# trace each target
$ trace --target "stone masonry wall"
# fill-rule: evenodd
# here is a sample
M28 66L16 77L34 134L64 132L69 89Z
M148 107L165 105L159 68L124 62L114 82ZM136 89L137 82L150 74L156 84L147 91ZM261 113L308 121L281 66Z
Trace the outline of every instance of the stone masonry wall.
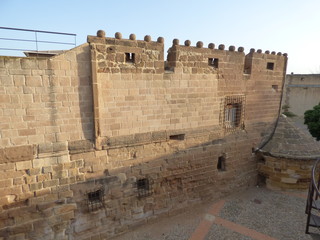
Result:
M283 104L289 106L289 111L301 117L304 117L304 112L311 109L315 106L320 102L320 74L291 74L286 76L286 84L284 93Z
M91 72L89 50L89 46L86 43L62 55L47 59L8 57L0 57L0 141L1 147L5 147L66 141L76 139L93 139L93 125L92 114L93 110L92 101L92 93Z
M278 112L286 63L286 56L251 51L248 55L232 46L226 51L222 45L215 49L211 43L207 49L200 42L193 48L188 41L181 47L176 39L169 51L167 61L164 61L163 37L154 42L147 35L143 41L137 40L133 34L127 39L122 39L121 33L116 33L115 38L106 38L104 32L99 31L97 36L88 36L88 43L57 56L49 58L0 58L0 143L0 239L106 239L161 216L173 214L195 204L218 198L257 183L257 164L252 151L269 132L275 121ZM227 98L236 99L238 108L236 113L238 118L230 132L226 127Z
M217 138L215 131L204 133L204 128L189 133L187 138L183 141L175 140L97 151L93 150L93 145L87 142L71 142L67 145L59 145L61 156L49 152L45 153L31 146L16 148L8 148L3 151L3 157L1 166L3 173L1 182L2 210L0 216L1 221L0 236L6 238L35 239L91 239L94 237L105 239L127 230L131 227L153 220L157 216L173 214L193 204L208 200L216 199L237 189L241 189L255 183L256 173L256 163L245 133L239 133L223 139ZM89 212L86 200L86 193L101 186L105 189L104 208ZM137 179L148 177L152 182L151 196L139 198L136 185ZM219 156L225 156L226 164L223 171L217 169ZM49 158L37 158L42 154L51 154ZM246 154L239 156L239 152L245 149ZM15 158L10 149L15 151ZM4 156L10 156L10 161Z
M270 156L264 156L263 161L259 162L258 167L259 174L264 178L266 183L267 187L271 189L282 190L292 190L296 189L303 190L308 189L311 179L311 173L315 160L313 159L295 159L277 158Z

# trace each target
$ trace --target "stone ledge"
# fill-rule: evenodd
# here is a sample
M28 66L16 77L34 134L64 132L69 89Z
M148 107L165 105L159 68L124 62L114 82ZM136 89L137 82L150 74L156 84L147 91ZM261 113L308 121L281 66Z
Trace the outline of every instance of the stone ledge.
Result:
M151 143L169 141L171 136L176 135L184 135L184 138L178 139L181 140L192 138L208 136L208 141L209 139L213 140L217 138L221 138L221 127L214 125L215 126L202 127L191 129L169 130L151 132L120 136L108 138L109 137L102 137L101 145L103 150L121 147L133 146L147 144Z
M37 152L35 145L27 145L25 146L10 147L6 148L0 149L0 163L8 163L24 161L31 160L33 159Z
M94 144L89 140L78 140L76 141L72 141L68 142L68 149L70 153L70 154L74 154L78 153L94 151Z

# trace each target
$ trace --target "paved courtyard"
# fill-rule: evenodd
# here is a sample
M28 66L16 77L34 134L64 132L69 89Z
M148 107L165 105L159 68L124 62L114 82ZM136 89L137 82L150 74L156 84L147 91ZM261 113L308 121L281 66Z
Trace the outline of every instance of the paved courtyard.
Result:
M305 212L305 207L307 192L294 192L272 191L262 187L254 187L247 190L219 200L215 202L192 208L179 215L166 217L145 225L141 226L130 232L114 238L113 240L230 240L250 240L254 239L259 240L320 240L320 231L314 228L310 228L311 234L305 234L306 216Z

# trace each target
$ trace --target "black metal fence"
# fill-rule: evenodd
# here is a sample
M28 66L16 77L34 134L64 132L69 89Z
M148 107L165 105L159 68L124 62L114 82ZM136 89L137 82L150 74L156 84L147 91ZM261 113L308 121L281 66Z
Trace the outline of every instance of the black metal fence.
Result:
M0 27L0 55L17 55L13 52L19 53L26 52L35 52L53 50L62 50L69 49L76 46L76 34L70 33L56 32L36 30L15 28L4 27Z

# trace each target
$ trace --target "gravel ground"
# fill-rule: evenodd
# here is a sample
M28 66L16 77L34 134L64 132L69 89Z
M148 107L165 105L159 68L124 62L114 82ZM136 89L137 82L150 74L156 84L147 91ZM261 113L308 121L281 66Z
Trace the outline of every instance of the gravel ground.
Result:
M255 187L243 192L225 198L226 202L219 215L221 218L243 226L279 240L320 240L320 232L314 228L310 228L310 231L316 234L305 234L306 214L304 213L306 200L302 197L297 196L292 193L288 193L273 191L267 189L263 187ZM119 236L112 240L188 240L212 205L212 203L201 206L195 207L177 216L162 218L154 222L137 228L133 231ZM204 240L252 240L252 238L245 236L217 224L213 224L211 227Z
M221 226L220 226L213 224L205 239L206 240L253 240L253 238L247 237L240 234L236 232L234 232Z
M163 217L151 223L141 226L137 227L134 231L129 232L111 239L114 240L187 240L195 230L198 226L211 204L204 204L206 205L193 207L191 211L186 210L185 212L175 216Z

